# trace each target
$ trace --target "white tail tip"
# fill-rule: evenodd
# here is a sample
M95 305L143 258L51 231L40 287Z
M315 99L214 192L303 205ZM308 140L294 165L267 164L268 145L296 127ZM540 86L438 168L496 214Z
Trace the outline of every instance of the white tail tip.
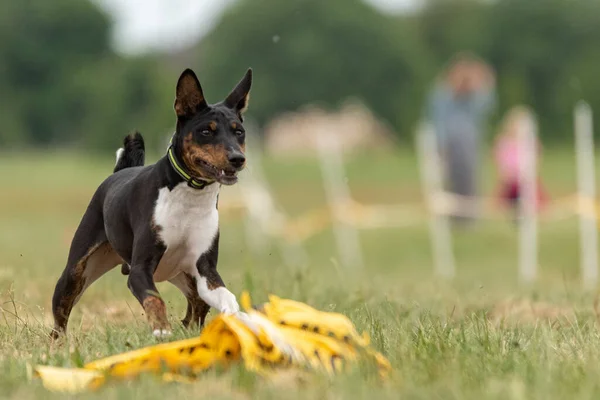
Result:
M115 165L118 164L118 163L124 152L125 151L124 148L119 148L116 152L116 160Z

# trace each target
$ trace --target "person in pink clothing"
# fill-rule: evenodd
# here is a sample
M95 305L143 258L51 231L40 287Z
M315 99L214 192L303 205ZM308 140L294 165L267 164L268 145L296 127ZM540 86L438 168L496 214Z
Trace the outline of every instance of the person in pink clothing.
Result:
M505 117L500 131L495 141L494 148L494 159L498 173L499 185L498 195L502 204L507 206L516 211L521 192L519 176L520 175L519 150L519 140L518 133L519 127L525 118L531 118L531 113L526 107L518 106L510 110ZM543 206L547 200L547 196L538 177L537 195L538 203L538 207ZM537 161L541 155L541 146L536 137L536 145L538 153Z

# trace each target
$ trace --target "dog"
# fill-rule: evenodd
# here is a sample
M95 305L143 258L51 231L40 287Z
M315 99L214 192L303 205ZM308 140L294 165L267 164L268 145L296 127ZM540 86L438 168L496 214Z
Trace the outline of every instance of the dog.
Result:
M180 288L187 300L187 312L182 322L185 327L196 325L202 326L211 306L222 313L237 313L240 309L235 295L227 289L217 270L219 230L217 205L220 185L233 185L238 181L238 173L246 166L243 114L247 110L253 70L249 69L223 102L209 105L206 101L198 78L191 69L186 69L178 79L175 96L176 129L166 154L153 165L144 166L145 153L144 140L137 132L126 137L118 152L113 174L100 184L92 198L73 237L66 266L56 285L52 301L54 325L51 335L54 339L65 333L70 313L86 289L100 277L120 264L130 290L142 306L153 334L158 337L171 335L171 328L164 303L154 283L168 281Z

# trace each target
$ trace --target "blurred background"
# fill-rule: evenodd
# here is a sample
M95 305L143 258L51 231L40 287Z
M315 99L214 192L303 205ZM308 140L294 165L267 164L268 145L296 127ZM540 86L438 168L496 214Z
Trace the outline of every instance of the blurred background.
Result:
M600 66L600 3L589 0L482 1L472 0L333 0L326 2L309 0L282 2L276 0L176 1L59 0L51 2L33 1L1 2L0 41L0 88L2 95L0 145L5 149L20 147L77 147L93 152L115 149L116 138L132 129L140 129L151 143L173 127L172 99L174 82L182 67L195 67L209 97L215 101L224 96L249 65L256 70L250 116L262 127L283 113L312 103L333 111L349 97L361 102L402 142L410 140L415 123L421 115L428 90L444 66L458 51L471 51L493 66L498 78L496 121L513 105L526 103L538 113L543 140L560 143L570 140L572 102L584 97L595 107L600 106L600 81L595 77Z
M518 228L514 209L520 193L515 142L519 121L534 119L537 133L539 189L539 281L549 297L581 281L577 211L569 200L577 192L573 109L581 99L600 110L600 2L593 0L229 0L225 1L143 0L0 0L0 290L47 309L54 283L64 267L70 241L94 189L112 170L115 151L126 134L138 128L146 139L149 163L162 156L174 126L174 86L181 71L189 66L197 72L209 102L219 102L251 66L255 75L247 118L250 146L249 166L238 186L224 188L221 198L222 240L220 271L235 293L249 288L259 298L269 292L321 304L337 299L418 298L419 282L433 282L435 259L422 160L437 156L447 193L484 200L478 215L464 214L450 221L456 272L451 296L491 296L504 297L518 290ZM111 308L91 300L101 298L129 316L125 302L135 304L117 270L91 288L82 305L104 316ZM433 153L419 153L416 133L424 121L433 126L436 140ZM443 295L427 285L425 303ZM345 268L364 268L362 273L349 274Z

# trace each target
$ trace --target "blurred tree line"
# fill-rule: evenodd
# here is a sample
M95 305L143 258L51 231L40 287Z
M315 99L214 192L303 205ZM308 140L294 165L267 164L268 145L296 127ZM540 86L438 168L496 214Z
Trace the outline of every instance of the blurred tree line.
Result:
M171 91L165 93L164 76L154 57L127 59L115 54L110 47L111 19L90 2L78 0L32 0L14 1L0 1L0 90L2 101L0 109L0 148L30 145L42 146L55 145L82 145L91 149L114 149L119 143L119 138L132 129L156 130L157 121L165 129L165 120L173 115L168 107L172 107Z
M261 125L280 113L311 103L333 108L348 97L358 97L396 130L401 138L409 138L417 120L422 116L425 98L437 74L454 53L468 49L486 59L498 73L498 118L511 106L521 103L530 105L538 113L542 136L548 141L571 140L572 106L583 97L600 113L600 80L595 78L600 68L600 2L596 0L430 0L417 14L385 15L360 0L239 0L223 16L213 31L194 47L175 54L160 54L134 58L116 55L109 46L110 19L90 2L77 0L0 1L0 89L3 101L0 111L0 145L35 144L81 144L92 149L114 149L116 140L135 127L148 136L165 135L173 126L173 86L180 70L190 65L196 69L210 102L224 97L249 65L256 71L249 114Z

